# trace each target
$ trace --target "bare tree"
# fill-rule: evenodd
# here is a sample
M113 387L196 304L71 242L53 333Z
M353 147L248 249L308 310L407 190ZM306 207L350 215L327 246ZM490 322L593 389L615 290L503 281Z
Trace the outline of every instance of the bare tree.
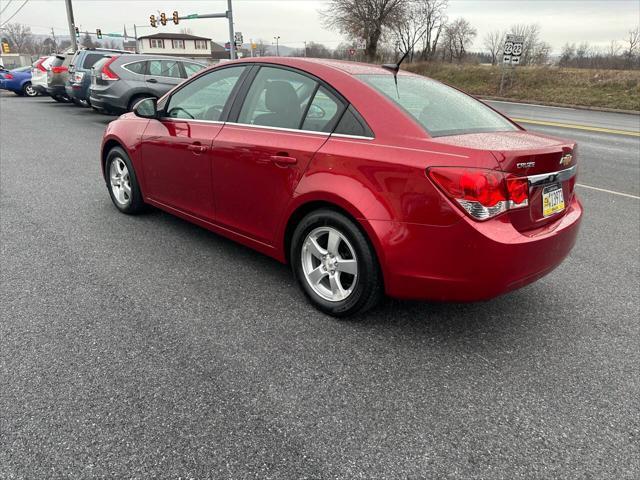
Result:
M12 50L18 53L27 53L26 48L29 44L32 38L31 30L29 26L17 23L12 23L3 27L4 35L8 40L12 48Z
M183 34L193 34L193 32L191 28L187 27L184 27L180 29L180 33Z
M454 21L446 25L444 31L444 42L445 52L443 55L443 59L448 55L451 63L454 59L460 63L466 55L467 51L477 34L477 30L464 18L459 18Z
M503 47L504 42L505 34L499 30L493 30L495 31L488 32L485 36L483 42L484 47L489 53L491 57L491 64L496 65L498 61L498 56Z
M628 68L632 67L634 58L638 52L640 48L640 26L638 26L634 29L629 31L628 34L627 44L628 46L625 55Z
M446 19L444 13L448 5L448 0L408 0L403 6L401 12L393 22L391 29L396 40L401 54L408 52L409 61L413 61L415 44L422 39L422 58L426 60L432 57L432 52L435 52L442 28Z
M328 28L337 30L344 34L366 40L366 55L369 61L375 61L379 42L383 34L384 29L391 26L393 20L399 17L407 0L331 0L326 10L322 12L322 22Z

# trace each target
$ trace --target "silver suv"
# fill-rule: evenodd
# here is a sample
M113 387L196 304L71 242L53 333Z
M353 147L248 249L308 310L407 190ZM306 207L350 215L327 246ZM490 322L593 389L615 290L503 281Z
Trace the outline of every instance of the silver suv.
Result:
M128 54L108 56L98 61L92 68L90 92L90 103L93 109L110 113L120 113L132 110L133 106L141 99L149 97L159 98L185 79L203 69L207 65L186 58L152 55Z

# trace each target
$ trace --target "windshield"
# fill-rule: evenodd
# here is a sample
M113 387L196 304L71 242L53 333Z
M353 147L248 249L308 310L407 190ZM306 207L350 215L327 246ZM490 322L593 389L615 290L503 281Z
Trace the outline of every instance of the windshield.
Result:
M398 83L396 88L393 76L388 74L367 74L357 76L390 99L417 120L432 137L472 133L502 131L514 131L519 130L513 124L487 106L471 97L441 83L422 76L401 74L397 76Z

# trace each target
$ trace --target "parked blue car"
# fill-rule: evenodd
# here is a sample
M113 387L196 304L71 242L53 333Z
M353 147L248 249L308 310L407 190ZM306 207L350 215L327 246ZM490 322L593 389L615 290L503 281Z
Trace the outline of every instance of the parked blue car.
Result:
M13 92L18 95L24 95L30 97L34 97L38 95L38 93L33 87L31 83L31 66L22 67L8 71L4 71L0 72L0 89L8 90Z

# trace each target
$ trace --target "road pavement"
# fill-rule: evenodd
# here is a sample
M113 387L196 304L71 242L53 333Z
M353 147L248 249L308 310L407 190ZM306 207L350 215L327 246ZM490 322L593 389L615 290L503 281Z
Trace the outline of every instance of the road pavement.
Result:
M98 167L98 145L109 117L45 98L27 99L2 94L0 110L0 478L235 478L311 479L438 478L640 478L640 448L639 199L584 187L578 190L587 211L576 249L560 267L537 283L486 303L446 304L390 301L354 323L326 317L305 303L286 266L158 210L136 218L119 214L111 203ZM580 181L586 185L638 196L640 139L541 126L542 131L580 141Z

